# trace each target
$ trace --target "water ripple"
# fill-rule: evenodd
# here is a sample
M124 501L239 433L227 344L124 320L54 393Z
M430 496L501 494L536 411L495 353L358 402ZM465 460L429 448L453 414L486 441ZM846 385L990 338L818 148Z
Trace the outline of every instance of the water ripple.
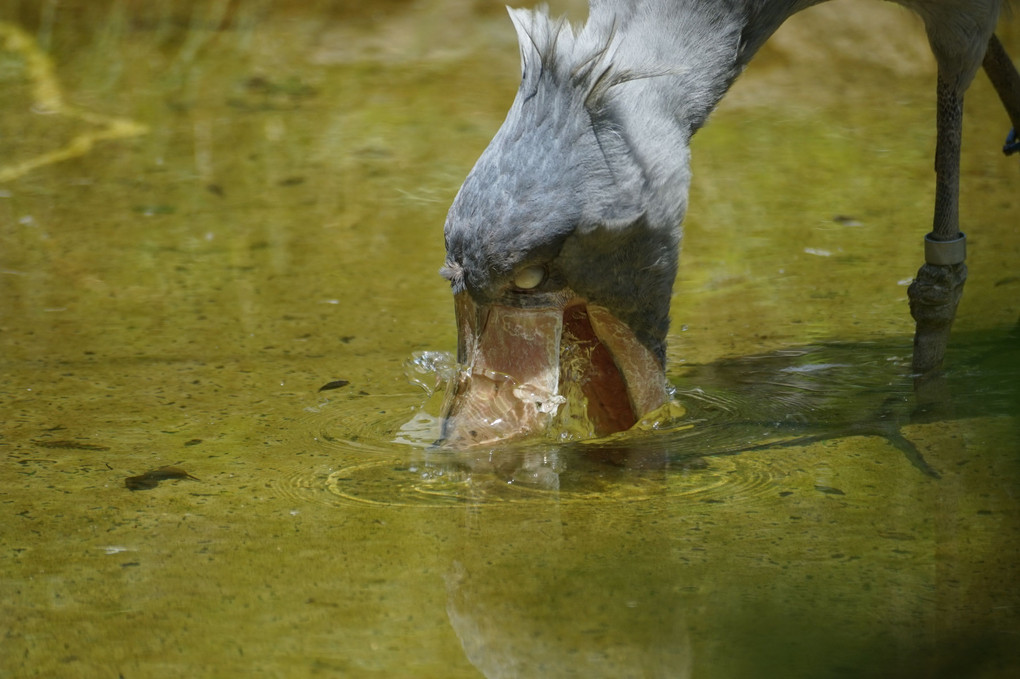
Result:
M632 431L592 441L536 441L471 452L438 451L429 447L439 434L436 415L450 371L450 357L439 354L416 354L407 365L408 382L421 388L398 394L333 393L305 411L298 424L305 450L278 474L274 487L290 498L338 506L360 504L443 508L482 504L634 502L667 496L708 503L755 503L776 492L786 478L797 473L795 447L843 436L883 436L910 458L920 453L898 431L919 414L912 402L909 375L889 369L899 345L846 344L818 346L683 368L674 378L677 400L685 406L685 414L658 422L647 431ZM971 403L980 403L982 413L1016 406L1015 367L994 390L986 388L980 399L959 399L956 414L963 417ZM971 360L957 361L960 383L971 384L976 372L1002 375L1001 365L985 366L989 358L1003 355L986 347Z

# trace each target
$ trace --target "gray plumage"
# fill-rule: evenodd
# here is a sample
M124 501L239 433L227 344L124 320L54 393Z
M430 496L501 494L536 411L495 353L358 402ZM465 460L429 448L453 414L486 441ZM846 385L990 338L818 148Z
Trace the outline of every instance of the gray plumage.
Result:
M689 141L754 54L788 16L819 2L811 0L592 0L589 17L581 29L549 18L545 11L509 10L520 41L523 74L520 88L504 123L468 177L451 207L446 225L447 263L443 270L457 292L466 290L480 304L505 303L527 305L527 299L512 296L514 273L529 265L544 266L548 274L538 292L554 293L566 289L609 310L632 329L640 341L664 363L671 291L675 278L690 176ZM999 0L902 0L922 17L939 67L940 88L960 96L977 71L1000 9ZM955 202L949 207L955 220Z

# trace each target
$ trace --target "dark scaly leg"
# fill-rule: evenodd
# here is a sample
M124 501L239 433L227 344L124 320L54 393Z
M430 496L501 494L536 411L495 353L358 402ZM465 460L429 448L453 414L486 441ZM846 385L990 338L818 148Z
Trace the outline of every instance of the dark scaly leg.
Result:
M961 296L966 276L964 237L958 226L959 167L963 108L963 92L939 75L937 91L937 144L935 157L936 189L933 231L925 237L925 263L908 289L911 314L916 322L912 368L915 373L924 375L936 372L941 367L957 305Z
M937 372L942 365L951 327L967 275L965 261L965 237L959 230L959 172L963 103L963 90L949 82L940 74L937 90L936 192L933 231L925 237L925 262L908 291L911 313L916 322L912 368L915 373L923 376ZM982 64L1001 100L1014 127L1004 149L1007 154L1020 151L1020 76L999 40L992 34Z
M1020 86L1020 75L997 37L993 35L990 39L982 65L998 95L1011 121L1013 128L1002 150L1008 155L1020 151Z

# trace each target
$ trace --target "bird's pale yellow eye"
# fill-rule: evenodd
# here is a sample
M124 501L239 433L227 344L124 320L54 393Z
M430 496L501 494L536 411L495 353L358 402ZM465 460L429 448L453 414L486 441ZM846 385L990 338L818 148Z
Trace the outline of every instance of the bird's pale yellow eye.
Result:
M545 271L543 267L539 266L529 266L518 271L513 280L513 283L516 288L523 290L529 290L534 288L541 284L545 276Z

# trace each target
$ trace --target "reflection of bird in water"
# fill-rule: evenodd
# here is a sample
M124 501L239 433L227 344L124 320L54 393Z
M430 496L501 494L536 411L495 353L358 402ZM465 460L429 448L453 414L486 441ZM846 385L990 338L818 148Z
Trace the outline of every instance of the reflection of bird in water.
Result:
M592 0L588 22L578 31L540 11L510 10L522 50L523 80L505 122L468 177L451 208L446 225L447 262L443 271L454 290L459 330L459 360L468 365L445 428L445 444L456 448L491 443L545 428L560 403L565 372L581 389L596 435L623 430L668 399L664 384L665 342L690 176L688 143L755 52L789 16L818 0ZM908 294L917 324L913 362L915 372L926 373L939 368L966 273L957 207L962 96L983 61L1014 122L1020 130L1020 78L992 33L1001 7L998 0L898 0L922 16L938 64L937 175L933 231L926 239L926 260ZM561 368L565 356L573 357L570 371Z

